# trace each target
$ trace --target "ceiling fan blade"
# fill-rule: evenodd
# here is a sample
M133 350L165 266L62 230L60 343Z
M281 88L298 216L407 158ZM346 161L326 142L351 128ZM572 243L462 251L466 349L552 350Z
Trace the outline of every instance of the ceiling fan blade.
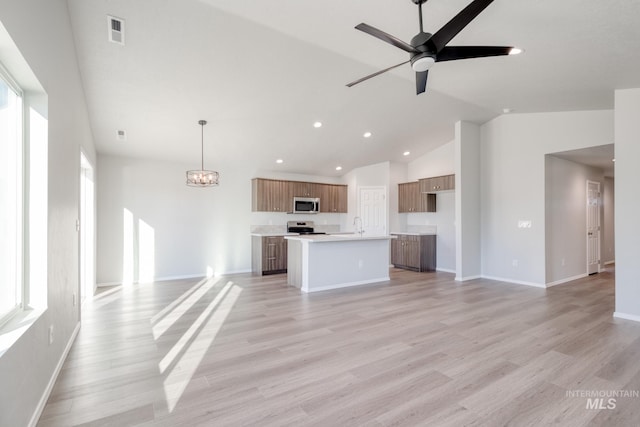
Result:
M494 1L492 0L475 0L459 13L432 36L429 42L435 49L438 54L451 39L452 39L477 16L490 4Z
M401 63L387 68L369 75L365 77L359 79L346 85L347 87L351 87L364 81L384 73L393 69L409 63L411 61L406 61Z
M428 69L427 71L421 72L416 72L416 87L417 95L418 95L425 92L426 88L428 73Z
M355 27L357 29L375 37L379 39L395 46L410 53L421 53L412 46L405 42L395 37L365 23L361 23Z
M484 57L509 55L513 48L514 47L483 46L446 46L438 53L436 61L438 62L462 59Z

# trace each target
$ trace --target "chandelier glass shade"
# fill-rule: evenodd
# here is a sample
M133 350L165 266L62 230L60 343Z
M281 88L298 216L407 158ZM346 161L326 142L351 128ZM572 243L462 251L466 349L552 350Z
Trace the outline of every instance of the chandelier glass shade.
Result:
M188 186L199 187L210 187L219 185L219 172L204 169L203 131L204 127L207 123L205 120L201 120L197 123L201 126L201 170L187 170L186 175L187 179L186 183Z

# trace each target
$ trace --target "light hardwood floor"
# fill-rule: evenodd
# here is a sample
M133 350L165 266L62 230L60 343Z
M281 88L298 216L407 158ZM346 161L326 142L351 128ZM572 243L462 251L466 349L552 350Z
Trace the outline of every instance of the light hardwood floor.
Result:
M615 399L615 409L587 409L587 396L567 396L567 391L608 392L618 390L640 391L640 324L612 318L614 307L613 273L607 272L546 290L485 280L456 283L448 273L416 273L392 269L390 283L306 295L286 286L286 275L259 277L236 275L216 279L164 282L105 290L83 309L82 327L40 420L39 426L199 426L340 426L344 425L499 426L505 425L640 426L640 397Z

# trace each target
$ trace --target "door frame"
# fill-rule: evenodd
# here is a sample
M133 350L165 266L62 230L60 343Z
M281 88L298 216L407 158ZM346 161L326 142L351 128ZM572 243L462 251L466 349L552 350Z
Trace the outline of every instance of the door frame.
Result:
M602 185L599 181L586 180L586 199L585 210L586 228L585 232L586 244L586 270L587 274L596 274L601 272L602 262L601 256L602 236L602 220L601 215L602 193L601 189ZM596 208L597 216L597 260L598 258L597 269L594 273L590 272L590 233L594 231L590 229L589 218L589 211L590 207L589 202L589 188L591 184L597 184L597 210Z
M78 295L77 299L79 308L94 295L96 288L97 267L96 262L96 241L97 223L96 204L97 200L96 193L96 167L82 149L80 151L80 173L79 194L78 217L77 229L78 233ZM86 200L86 189L84 185L85 179L92 182L91 200ZM92 267L87 277L86 264L87 258L89 258ZM85 221L87 214L90 214L91 228L87 230L88 223ZM88 283L91 287L90 292L87 292ZM90 204L90 212L87 213L86 209Z

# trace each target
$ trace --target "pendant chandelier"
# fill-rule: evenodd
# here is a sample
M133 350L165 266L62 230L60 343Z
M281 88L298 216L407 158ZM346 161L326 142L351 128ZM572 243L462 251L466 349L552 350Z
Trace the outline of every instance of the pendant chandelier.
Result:
M186 175L187 179L186 183L188 186L199 187L210 187L219 185L219 173L211 170L205 170L204 167L203 140L204 125L208 123L204 120L200 120L198 123L201 127L201 170L187 170Z

